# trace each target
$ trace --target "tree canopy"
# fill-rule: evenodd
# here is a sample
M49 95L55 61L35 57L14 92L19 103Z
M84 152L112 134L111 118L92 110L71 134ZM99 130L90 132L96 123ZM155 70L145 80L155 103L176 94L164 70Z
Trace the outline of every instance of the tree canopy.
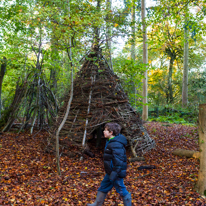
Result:
M149 108L170 106L177 107L181 105L184 49L184 30L187 29L189 33L189 54L188 97L189 107L196 109L194 105L205 101L205 83L203 77L205 70L205 20L206 10L205 1L201 0L195 1L184 1L176 0L168 3L168 0L153 2L152 7L147 1L147 15L145 20L148 33L148 65L144 65L142 58L143 47L142 26L140 10L141 6L141 1L108 1L96 0L85 1L53 0L49 1L41 0L36 1L24 0L8 0L0 3L0 56L2 69L6 62L5 73L2 77L1 108L2 113L9 108L14 98L17 82L20 86L25 81L37 88L33 90L34 98L26 103L31 106L37 104L38 84L38 79L52 92L58 105L62 105L62 98L68 91L71 83L70 76L72 66L75 74L81 68L82 60L95 42L95 36L98 28L99 44L106 59L120 77L124 88L128 95L133 106L140 112L142 105L142 80L145 69L149 67L148 80L148 102ZM134 47L135 57L131 61L131 47ZM23 118L24 108L22 108L19 115ZM72 60L68 54L70 48L72 52ZM34 112L31 108L30 112L32 117ZM121 43L125 47L119 47Z

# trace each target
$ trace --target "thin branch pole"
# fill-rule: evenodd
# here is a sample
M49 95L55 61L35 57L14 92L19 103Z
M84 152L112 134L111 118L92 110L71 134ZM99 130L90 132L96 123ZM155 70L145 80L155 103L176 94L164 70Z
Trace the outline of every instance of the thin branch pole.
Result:
M73 80L72 81L71 86L70 97L67 107L67 109L63 119L56 133L56 156L57 166L58 174L61 175L60 167L60 163L59 148L59 134L65 123L67 119L70 109L71 104L73 97ZM72 76L71 78L73 79L73 69L72 68L72 72L71 76Z
M87 131L88 119L89 118L86 118L85 129L83 138L82 143L83 148L85 145ZM90 110L91 101L92 91L92 85L91 88L89 96L89 100L88 104L87 115L89 114ZM91 85L95 82L95 78L96 76L92 77L91 78Z
M35 108L32 120L31 129L30 130L30 134L34 133L33 132L34 125L37 117L37 109L39 108Z
M56 155L57 169L58 175L61 175L60 164L59 146L59 134L65 123L69 114L70 109L72 100L73 98L73 69L72 60L71 43L71 38L69 38L69 45L68 56L70 60L71 64L71 85L70 98L68 103L66 112L62 121L56 133ZM69 7L68 11L69 9L69 17L70 15L70 2L68 2Z
M75 122L79 112L79 109L78 109L72 124L69 132L70 133L72 129L73 125ZM68 133L68 135L69 135L69 134Z

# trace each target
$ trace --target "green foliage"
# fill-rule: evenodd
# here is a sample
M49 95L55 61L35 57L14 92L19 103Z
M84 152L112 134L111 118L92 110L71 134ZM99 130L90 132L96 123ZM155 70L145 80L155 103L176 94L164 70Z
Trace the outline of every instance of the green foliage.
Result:
M203 31L201 27L205 28L205 23L203 20L201 10L193 12L192 8L197 6L195 2L184 2L177 0L170 2L168 6L168 0L163 0L154 8L153 6L153 13L147 21L151 28L148 33L148 42L150 53L152 56L151 61L153 68L149 78L149 97L152 101L151 102L156 105L170 103L167 98L173 95L172 102L176 105L181 104L182 86L183 53L185 40L184 37L184 31L186 28L189 32L189 44L190 48L189 53L189 69L201 67L204 63L206 54L201 48L203 48L204 42L201 35ZM202 1L197 1L201 4ZM169 67L171 72L169 74ZM171 61L172 58L175 61Z
M147 67L149 71L148 91L149 107L162 107L166 105L166 100L168 92L168 66L172 54L176 57L173 65L172 82L172 86L174 97L174 103L171 107L179 110L178 105L181 105L183 56L184 34L184 29L187 28L190 34L189 43L190 47L189 54L189 65L190 69L188 86L189 98L189 105L187 113L192 113L197 117L198 107L199 103L204 103L206 99L205 81L206 77L205 72L203 72L205 59L205 41L203 37L205 33L205 7L202 1L196 1L183 2L179 0L172 1L164 0L154 7L148 8L147 24L149 27L148 31L149 65L142 65L142 33L140 20L140 1L136 1L136 49L135 53L136 57L135 62L131 60L131 27L135 25L131 20L131 9L133 5L133 1L126 1L122 7L118 5L109 10L106 3L101 1L100 9L96 7L96 1L81 1L53 0L49 1L41 0L36 1L26 0L9 0L0 2L0 59L4 56L8 59L7 70L3 81L2 98L3 109L7 109L10 104L15 91L16 83L19 80L25 80L27 76L34 77L35 75L39 76L54 93L61 105L63 96L68 92L71 82L70 75L72 66L75 74L80 68L82 63L80 61L90 49L94 39L94 32L97 27L99 28L100 40L103 50L103 54L107 54L105 44L107 28L111 29L114 37L119 35L129 37L122 51L113 58L113 67L115 72L121 79L122 85L130 100L131 104L139 110L141 106L142 97L141 95L143 74ZM171 121L182 122L197 121L193 118L184 116L180 117L175 113L160 117L160 121ZM188 2L188 8L195 8L199 5L195 14L190 10L186 12ZM69 50L71 46L72 52L72 60L69 56ZM113 47L117 45L114 40ZM185 23L185 17L189 19Z
M149 121L155 121L172 123L188 125L188 126L193 125L195 125L197 122L198 112L187 108L181 108L181 106L177 106L176 109L175 109L171 107L173 105L168 105L170 106L160 107L155 107L153 111L150 107L149 112Z
M206 72L193 71L189 76L189 80L188 89L190 94L189 99L190 104L193 109L198 109L199 104L205 103L206 101Z
M144 72L146 69L146 65L145 65L140 62L131 60L124 57L121 55L114 59L114 70L121 79L122 85L124 89L125 92L127 93L130 100L130 103L135 107L140 104L141 104L141 98L142 96L137 92L135 91L139 91L141 88L142 84L142 80L144 77Z
M161 116L160 116L156 118L149 118L149 121L153 121L164 122L172 123L181 124L187 123L185 119L178 116L180 115L176 114L173 114L175 115Z

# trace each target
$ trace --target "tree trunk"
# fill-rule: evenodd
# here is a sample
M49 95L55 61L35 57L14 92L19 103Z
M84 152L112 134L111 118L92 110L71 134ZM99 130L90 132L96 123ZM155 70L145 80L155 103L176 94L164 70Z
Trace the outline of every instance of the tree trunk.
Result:
M96 47L95 46L99 47L100 35L100 28L99 27L95 27L94 30L94 36L95 34L94 39L94 45L92 46ZM97 0L97 9L99 12L101 7L100 6L101 0Z
M108 54L110 65L111 70L113 70L112 58L111 51L111 42L112 30L110 26L108 24L106 27L106 32L107 30L106 35L106 41L108 50ZM107 11L109 11L113 8L111 8L112 4L111 0L108 0L106 1ZM109 19L109 15L108 14L106 18L108 22Z
M132 32L131 49L131 58L133 61L134 63L135 61L135 57L136 59L135 55L135 51L136 39L135 28L136 30L135 20L136 22L135 13L136 9L135 8L135 0L133 0L132 3L132 18L131 22ZM135 93L135 108L136 106L136 85L134 85Z
M144 64L148 64L148 58L147 41L147 32L145 20L145 15L146 11L145 6L145 0L142 0L142 6L141 10L142 14L143 30L143 62ZM147 96L147 81L148 83L147 74L147 69L144 73L143 86L143 109L142 118L145 122L148 118L148 113Z
M136 37L135 32L135 0L132 0L132 18L131 22L132 26L131 25L132 29L132 33L131 48L131 58L134 62L135 60L135 46L136 40L135 35Z
M1 96L2 90L2 86L3 80L6 70L7 62L5 61L7 61L6 57L3 57L3 60L1 65L0 78L0 119L1 117L2 103Z
M189 33L187 28L185 24L184 36L185 40L184 45L184 64L183 75L182 92L182 106L183 108L187 106L188 102L188 64L189 48L189 44L188 37Z
M200 195L204 195L206 196L206 161L206 104L200 104L199 107L199 129L198 127L199 133L199 138L200 156L200 166L197 185L197 190Z
M170 58L169 70L168 81L168 90L167 103L172 103L173 101L173 97L172 82L172 78L173 66L175 57L174 59L173 55L171 55Z

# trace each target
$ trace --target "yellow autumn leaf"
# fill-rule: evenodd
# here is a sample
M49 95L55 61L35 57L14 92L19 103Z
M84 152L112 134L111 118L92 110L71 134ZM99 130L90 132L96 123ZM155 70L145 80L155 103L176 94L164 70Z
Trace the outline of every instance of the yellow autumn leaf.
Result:
M15 198L9 200L12 202L16 201L15 200Z

